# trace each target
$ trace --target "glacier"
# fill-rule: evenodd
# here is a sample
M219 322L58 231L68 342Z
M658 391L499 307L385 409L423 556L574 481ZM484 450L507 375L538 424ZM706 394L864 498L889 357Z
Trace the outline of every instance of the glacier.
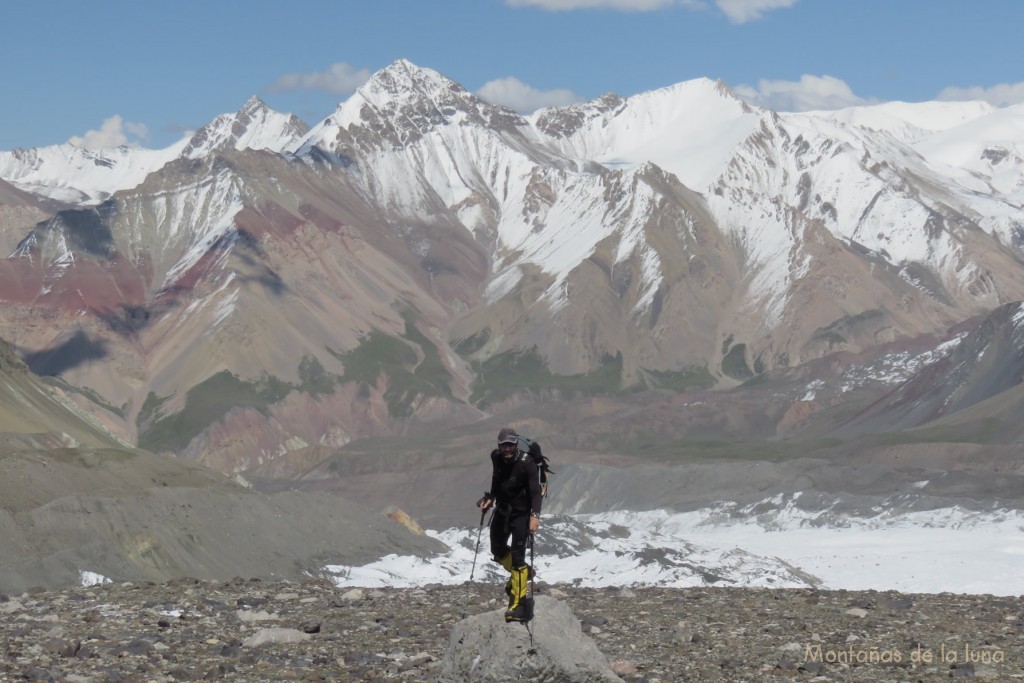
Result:
M913 512L878 511L874 516L833 518L830 524L821 524L820 513L808 513L775 497L743 511L728 503L688 512L654 511L615 511L593 515L551 516L537 533L535 562L539 581L586 586L649 586L682 587L709 586L779 588L813 587L854 590L894 590L906 593L962 593L1012 596L1024 593L1024 574L1020 570L1024 548L1024 511L1009 509L975 511L959 507ZM461 584L474 572L474 580L501 584L506 574L489 559L487 529L483 530L475 568L472 563L478 530L471 527L426 532L449 546L449 552L429 558L391 555L362 566L327 565L323 571L337 586L420 586L433 583ZM773 512L751 515L750 508L769 506Z

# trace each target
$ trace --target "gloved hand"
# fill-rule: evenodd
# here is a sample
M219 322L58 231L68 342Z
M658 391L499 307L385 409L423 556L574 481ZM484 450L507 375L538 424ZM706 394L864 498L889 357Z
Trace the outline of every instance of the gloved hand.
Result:
M476 504L479 509L486 511L493 505L494 499L489 493L485 493L483 497L478 500Z

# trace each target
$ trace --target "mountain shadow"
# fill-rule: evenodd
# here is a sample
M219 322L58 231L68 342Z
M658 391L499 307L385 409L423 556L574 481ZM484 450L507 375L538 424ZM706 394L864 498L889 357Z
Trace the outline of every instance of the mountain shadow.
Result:
M109 355L105 341L90 339L83 330L78 330L75 334L57 347L24 355L22 359L35 374L43 376L52 375L59 375L77 366L89 361L102 359Z

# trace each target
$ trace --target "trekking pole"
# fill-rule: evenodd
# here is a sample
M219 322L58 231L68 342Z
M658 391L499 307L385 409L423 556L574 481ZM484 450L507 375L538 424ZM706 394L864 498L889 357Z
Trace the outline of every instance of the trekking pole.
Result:
M530 548L530 570L529 574L530 582L530 594L531 598L535 598L535 581L536 569L534 555L534 540L535 536L531 533L529 538Z
M475 566L478 554L482 529L484 526L484 519L488 509L482 509L478 530L474 555L469 581L472 582L475 571Z
M531 625L532 619L535 615L535 578L536 571L534 557L534 533L529 534L530 556L530 567L529 574L530 584L531 616L530 621L524 622L527 628L530 640L530 648L527 653L529 655L535 655L534 638Z
M481 533L484 526L484 520L488 509L482 509L480 521L477 535L476 544L469 582L470 584L472 582L475 571L475 566L479 550ZM467 594L464 600L461 616L465 618L468 611L469 594L467 589ZM492 514L491 520L493 520L493 512ZM488 522L489 527L490 522Z

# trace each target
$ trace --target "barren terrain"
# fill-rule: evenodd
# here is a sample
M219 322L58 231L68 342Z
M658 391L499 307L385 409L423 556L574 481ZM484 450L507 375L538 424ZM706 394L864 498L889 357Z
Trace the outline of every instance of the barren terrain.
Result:
M0 599L0 678L6 680L99 682L218 680L255 681L310 680L320 681L435 680L455 624L467 615L504 608L500 585L432 586L416 589L339 589L324 581L270 583L240 579L226 582L181 581L161 584L114 584L56 592L30 592ZM945 681L962 678L1008 682L1024 678L1024 602L1019 598L948 594L922 595L874 592L711 588L631 588L588 589L538 584L538 592L567 603L614 670L624 681Z

